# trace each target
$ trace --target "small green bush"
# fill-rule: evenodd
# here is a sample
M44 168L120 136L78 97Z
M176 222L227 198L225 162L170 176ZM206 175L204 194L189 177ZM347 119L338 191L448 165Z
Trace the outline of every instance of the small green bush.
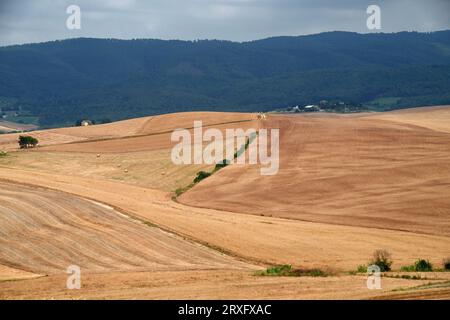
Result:
M293 274L293 276L303 276L320 277L324 277L328 276L328 273L320 269L308 269L304 270L298 269L292 272Z
M414 265L411 265L407 266L403 266L401 267L401 271L408 272L412 272L416 271L415 268L415 266Z
M175 190L175 193L176 197L180 196L182 194L187 191L194 186L194 183L191 183L191 184L185 187L180 187Z
M428 272L433 271L433 268L431 263L427 260L422 259L418 259L415 263L414 265L404 266L401 267L401 271L410 272Z
M178 187L175 191L175 193L177 197L181 195L183 193L184 189L180 187L179 189Z
M274 266L266 269L266 274L269 275L289 275L289 274L292 270L292 266L290 265L277 265L279 266Z
M0 151L0 159L1 157L5 157L9 154L8 153L4 151Z
M279 265L268 268L264 271L256 273L257 275L264 276L284 276L299 277L303 276L318 277L325 277L329 274L322 270L316 268L314 269L293 269L291 265Z
M444 259L443 264L445 270L450 270L450 257L446 257L448 258Z
M221 162L217 163L214 170L216 171L229 165L229 161L226 159L225 159Z
M415 266L415 271L428 272L432 271L433 269L432 264L427 260L422 259L418 259L415 263L414 268Z
M367 273L367 266L365 265L359 265L357 269L357 273Z
M204 171L200 171L199 173L198 171L196 178L194 179L194 183L198 183L204 179L210 176L211 174L211 173Z
M381 272L386 272L391 270L392 261L391 256L391 254L386 250L376 250L373 255L373 260L369 263L372 265L377 265L380 269Z

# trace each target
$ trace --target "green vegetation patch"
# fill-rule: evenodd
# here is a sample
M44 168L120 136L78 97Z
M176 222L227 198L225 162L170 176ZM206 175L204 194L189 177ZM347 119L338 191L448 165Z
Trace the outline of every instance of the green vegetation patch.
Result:
M450 257L447 257L443 262L444 270L446 270L450 271Z
M403 271L407 271L412 272L412 271L421 272L429 272L433 271L433 267L431 263L427 260L423 259L418 259L415 263L414 265L405 266L401 267L402 272Z
M210 176L221 169L229 165L231 161L227 159L223 159L221 162L217 163L212 172L200 171L197 174L192 183L184 187L180 187L175 190L175 196L171 198L174 200L179 196L193 187L198 183ZM244 153L250 144L256 137L258 133L253 134L247 139L245 144L238 150L234 154L234 160L238 157L243 153Z
M198 183L208 177L211 176L212 173L204 171L200 171L199 173L198 171L196 178L195 177L194 182L195 184Z
M401 274L398 274L394 275L383 275L384 277L391 278L401 279L414 280L426 280L426 278L425 278L420 275L413 275Z
M367 273L367 266L365 265L359 265L356 272L359 273Z
M255 274L258 276L276 276L299 277L304 276L317 277L324 277L328 276L328 273L322 270L317 268L309 269L296 269L289 265L278 265L267 268L265 271L260 271Z

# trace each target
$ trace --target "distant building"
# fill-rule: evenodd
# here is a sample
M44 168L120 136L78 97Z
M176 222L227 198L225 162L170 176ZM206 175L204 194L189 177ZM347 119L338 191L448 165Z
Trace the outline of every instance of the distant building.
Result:
M267 119L266 118L266 114L264 113L258 113L258 114L257 118L263 120Z
M82 120L81 122L81 126L88 126L92 125L92 122L89 120Z

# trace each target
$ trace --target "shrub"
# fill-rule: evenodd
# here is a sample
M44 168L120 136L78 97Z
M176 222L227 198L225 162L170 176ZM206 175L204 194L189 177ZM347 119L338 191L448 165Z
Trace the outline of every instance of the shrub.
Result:
M177 197L181 195L183 192L184 191L183 188L179 187L181 188L177 188L175 191L175 193Z
M325 277L329 275L324 271L320 269L304 269L306 270L298 269L294 269L292 273L293 276L301 276L320 277Z
M325 277L328 275L325 271L318 269L293 269L291 265L277 265L279 266L274 266L266 269L265 271L257 273L257 275L266 276L285 276L298 277L302 276L321 277Z
M2 157L6 157L8 155L7 152L3 151L0 151L0 159Z
M367 266L365 265L359 265L357 269L357 273L367 273Z
M266 269L266 274L269 275L289 275L289 274L292 270L292 266L290 265L277 265L279 266L274 266Z
M411 265L407 266L403 266L401 267L401 271L407 272L411 272L416 271L415 268L415 266L414 265Z
M381 272L384 272L392 270L391 269L392 262L391 255L387 250L376 250L373 255L373 259L370 264L379 266Z
M31 136L20 136L18 141L20 148L31 148L35 147L38 143L38 140L35 138Z
M401 271L412 272L428 272L433 270L432 268L432 264L427 260L422 259L418 259L415 263L414 265L405 266L401 267Z
M428 260L420 259L418 259L415 263L414 267L416 272L417 271L428 272L433 270L432 265Z
M201 172L198 172L196 178L194 179L194 183L197 183L210 176L211 174L211 173L203 171L199 171Z
M229 165L229 161L226 159L225 159L221 162L217 163L214 170L216 171Z
M180 187L175 190L175 193L176 197L180 196L182 194L187 191L194 186L194 183L192 183L188 186L184 187Z
M450 257L446 257L448 258L444 259L443 264L445 270L450 270Z
M172 198L174 199L190 189L191 188L196 184L203 180L204 179L210 176L212 173L207 172L203 171L199 171L201 172L198 172L192 183L185 187L180 187L175 190L175 196Z

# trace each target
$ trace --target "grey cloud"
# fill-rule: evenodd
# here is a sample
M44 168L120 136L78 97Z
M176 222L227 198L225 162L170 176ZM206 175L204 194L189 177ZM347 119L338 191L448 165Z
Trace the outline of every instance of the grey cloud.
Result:
M77 37L122 38L203 39L221 39L244 41L279 35L298 35L337 30L361 32L369 32L366 28L366 9L369 4L379 4L382 11L382 32L394 32L406 30L427 31L450 29L450 1L444 0L382 0L378 1L362 0L184 0L44 0L2 0L0 4L0 45L44 41ZM71 3L81 6L82 16L82 30L67 30L65 26L66 9Z

